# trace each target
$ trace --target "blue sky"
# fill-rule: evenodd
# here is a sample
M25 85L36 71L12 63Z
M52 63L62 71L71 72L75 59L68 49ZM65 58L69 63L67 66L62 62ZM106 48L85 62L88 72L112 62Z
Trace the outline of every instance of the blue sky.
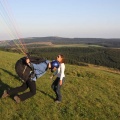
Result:
M68 37L72 38L76 37L83 38L120 38L120 0L7 0L10 7L11 8L9 13L11 14L12 13L14 18L16 22L17 28L18 33L21 33L20 37L40 37L51 36ZM0 16L0 40L7 39L11 39L15 37L11 37L8 33L9 29L5 22L5 21L1 15ZM5 0L0 0L0 1L4 1Z

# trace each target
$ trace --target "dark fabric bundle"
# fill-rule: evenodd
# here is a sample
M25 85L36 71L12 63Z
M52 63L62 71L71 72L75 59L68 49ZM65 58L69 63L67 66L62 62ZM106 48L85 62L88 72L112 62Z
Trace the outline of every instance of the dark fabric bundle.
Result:
M34 73L34 69L31 63L30 66L26 64L26 61L27 57L22 57L24 58L20 58L16 63L15 66L15 70L19 77L23 82L27 81ZM32 57L30 56L29 58L32 64L33 63L38 64L45 61L46 60L42 58Z
M18 75L19 76L21 80L26 81L29 79L30 75L31 68L26 64L26 57L22 57L24 58L20 58L16 63L15 66L15 70Z

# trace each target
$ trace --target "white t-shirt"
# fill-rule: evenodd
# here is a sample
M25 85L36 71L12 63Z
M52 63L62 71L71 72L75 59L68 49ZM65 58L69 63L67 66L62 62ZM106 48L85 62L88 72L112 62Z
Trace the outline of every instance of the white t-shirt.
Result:
M59 80L63 80L63 77L65 77L64 70L65 72L65 64L64 63L60 63L60 66L59 67L54 74L55 75L61 79Z

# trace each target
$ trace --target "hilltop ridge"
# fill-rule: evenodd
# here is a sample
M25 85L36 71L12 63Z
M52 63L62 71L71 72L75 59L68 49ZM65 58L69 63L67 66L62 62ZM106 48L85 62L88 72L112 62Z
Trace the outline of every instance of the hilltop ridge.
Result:
M35 37L21 38L22 41L23 39L25 44L37 42L50 42L54 44L91 44L98 45L106 47L112 47L119 48L120 46L120 38L107 38L109 39L105 38L107 39L103 38L67 38L55 36L51 36L47 37ZM11 44L14 44L12 40L9 40L10 45Z

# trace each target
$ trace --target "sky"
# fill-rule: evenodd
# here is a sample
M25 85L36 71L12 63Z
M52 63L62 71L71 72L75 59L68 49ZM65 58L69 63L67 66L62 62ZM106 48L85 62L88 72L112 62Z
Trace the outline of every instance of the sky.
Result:
M37 37L56 36L60 37L79 38L120 38L120 0L0 0L0 40L10 39L14 39L17 35L12 35L11 29L14 29L13 26L17 26L15 28L20 37ZM2 6L6 9L6 5L7 6L8 14L9 18L8 16L7 18L4 10ZM14 22L10 23L9 17L14 18ZM2 5L1 4L1 3L6 3Z

